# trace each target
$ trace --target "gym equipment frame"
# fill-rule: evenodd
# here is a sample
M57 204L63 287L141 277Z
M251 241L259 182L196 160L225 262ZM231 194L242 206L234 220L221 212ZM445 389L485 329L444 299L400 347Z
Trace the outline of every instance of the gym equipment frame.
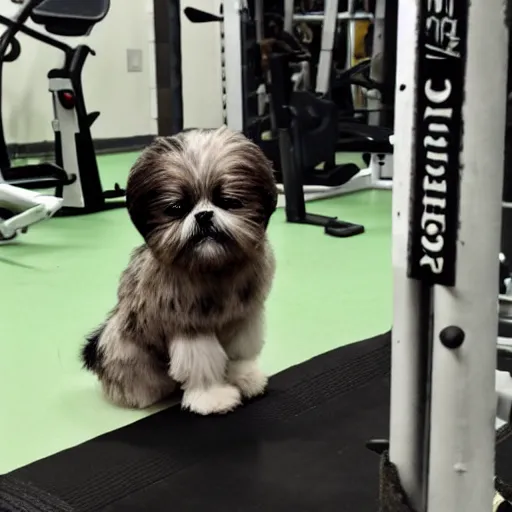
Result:
M495 417L510 422L511 379L496 378L497 303L505 122L507 88L508 40L503 2L499 0L401 0L399 10L393 202L394 317L392 339L391 407L389 461L397 469L401 486L411 510L418 512L484 512L493 510L494 484Z
M339 0L324 0L324 12L301 14L294 12L295 0L285 0L284 7L284 25L286 30L291 32L294 23L305 21L312 23L322 23L322 35L321 50L315 90L320 95L324 95L329 92L332 75L332 57L337 26L341 22L348 23L349 33L347 48L347 62L350 63L352 54L353 30L353 23L358 20L373 20L375 25L373 51L374 56L383 52L385 43L385 28L386 0L378 0L375 16L370 13L357 12L354 0L348 0L348 11L339 13ZM393 154L371 154L369 168L363 169L348 182L340 186L328 187L313 185L303 186L305 202L313 200L337 196L362 190L375 189L391 189L393 172ZM370 110L377 110L382 108L379 90L367 91ZM378 115L371 115L375 125L379 123ZM284 194L284 185L278 185L280 192ZM262 0L255 0L258 4ZM391 145L394 140L390 139Z
M82 89L81 73L88 54L95 55L94 51L86 45L80 44L75 48L26 26L25 22L31 17L34 22L43 25L49 33L64 36L77 37L89 35L93 27L107 15L110 7L110 0L95 0L88 3L86 12L74 12L69 10L69 3L63 0L28 0L20 9L14 21L1 15L0 22L8 27L0 40L0 84L4 63L19 57L20 46L15 37L19 32L59 50L65 55L62 67L50 70L48 74L50 91L52 95L54 114L52 125L55 135L55 163L44 163L12 167L5 139L2 116L0 111L0 181L12 186L27 189L54 188L58 197L62 198L62 207L59 213L74 214L88 213L124 205L124 201L107 203L107 199L124 197L124 191L117 183L113 191L104 191L102 187L90 127L99 116L100 112L87 112ZM20 195L20 204L24 204L26 194L22 191ZM12 203L15 188L11 188L8 193ZM17 50L14 58L11 52Z
M226 125L237 131L244 131L245 126L243 85L242 54L243 50L242 46L241 17L246 8L246 0L232 1L223 2L220 15L210 13L191 7L185 8L184 12L190 22L195 23L202 23L219 22L220 28L222 71L223 109L223 118Z
M185 14L192 23L219 22L221 36L224 121L231 129L245 131L247 122L244 77L245 67L243 55L242 21L248 10L247 0L225 0L222 5L221 15L212 14L189 7L185 9ZM287 0L285 4L285 27L291 26L294 22L305 21L323 23L322 49L319 67L319 77L316 88L317 92L327 91L331 73L334 36L338 22L347 22L351 25L355 20L368 19L375 20L376 25L374 49L382 51L384 43L384 24L383 19L386 11L385 0L379 0L376 16L355 11L355 2L349 2L350 11L338 14L338 0L325 0L325 13L301 14L293 14L293 3ZM305 201L335 196L367 189L390 189L392 185L392 162L393 158L391 154L375 154L371 156L370 166L362 170L348 182L340 186L307 185L303 187ZM262 35L263 15L263 0L255 0L254 5L256 28L256 34ZM381 108L378 91L370 91L372 109ZM278 185L280 193L284 195L284 185ZM285 204L284 196L279 205Z
M369 13L356 12L354 0L348 0L348 12L339 12L339 0L324 0L324 13L294 14L294 0L285 0L285 27L291 28L294 22L304 21L322 23L322 35L321 50L315 90L320 96L329 93L332 74L332 56L334 47L336 30L339 22L348 23L349 33L347 48L347 55L351 57L352 53L353 25L356 20L373 20L375 28L374 32L373 57L383 53L385 44L385 26L386 0L378 0L375 16ZM368 189L391 189L393 172L393 154L371 154L369 168L363 169L347 183L338 187L304 186L304 193L306 201L336 196ZM379 90L370 90L366 92L368 97L370 111L382 109ZM379 124L379 116L375 114L370 117L375 124ZM391 145L394 139L390 139Z
M41 194L35 191L27 190L0 182L0 244L5 244L10 242L15 239L20 232L25 233L29 227L37 223L50 218L58 212L62 205L63 199L50 195Z

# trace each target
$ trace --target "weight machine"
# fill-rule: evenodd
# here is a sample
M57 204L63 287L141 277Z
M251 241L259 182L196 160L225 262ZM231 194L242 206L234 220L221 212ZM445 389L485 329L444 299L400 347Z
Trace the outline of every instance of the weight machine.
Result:
M259 130L266 116L274 130L277 131L275 113L270 108L270 117L263 115L268 96L265 86L255 78L253 59L247 58L251 47L250 40L260 41L263 36L263 0L255 0L252 8L255 25L254 34L245 34L249 12L247 0L239 1L224 1L219 15L188 7L184 11L189 20L194 23L219 22L221 37L224 122L233 129L242 131L250 138L256 141L275 164L278 171L281 163L276 141L259 140ZM391 137L383 136L379 129L359 123L347 122L337 127L345 134L345 140L339 141L334 151L371 153L370 168L359 170L355 176L351 169L336 174L337 169L332 161L325 176L337 178L328 182L317 171L313 185L300 185L306 201L366 189L391 187L392 147ZM338 14L338 0L325 0L325 13L312 13L304 14L294 13L293 1L286 0L284 7L285 30L302 21L321 23L323 28L322 47L316 90L316 95L324 95L328 92L332 71L332 56L335 33L339 22L347 22L351 28L355 20L374 19L373 14L357 12L353 0L349 2L349 11ZM381 0L377 12L374 47L379 48L384 44L383 30L384 24L382 19L386 13L386 4ZM291 73L295 91L302 88L297 84L308 83L307 61L299 72ZM377 95L370 110L381 109L380 94L376 91L370 91L369 95ZM281 193L285 193L283 185L278 185ZM396 0L388 0L392 7ZM361 133L352 134L355 128ZM349 45L348 54L352 53Z
M386 512L476 512L509 510L511 506L495 488L494 461L496 435L496 416L509 424L511 416L512 382L509 372L496 372L497 308L504 142L507 89L508 37L501 0L401 0L399 14L393 201L394 317L392 339L391 410L389 453L386 443L372 443L372 448L383 452L381 470L381 511Z
M189 7L185 8L184 12L189 21L193 23L218 23L220 27L222 76L223 110L223 122L233 130L245 132L248 124L247 113L247 103L249 99L247 93L248 86L247 61L243 58L245 50L243 32L243 19L247 14L246 0L239 1L224 1L219 15ZM253 98L258 96L253 94Z
M347 183L337 187L305 187L308 199L336 196L344 193L370 189L390 189L392 185L392 169L393 165L392 146L393 139L391 130L387 133L383 125L387 124L392 126L392 121L385 124L386 116L381 113L386 106L382 101L382 91L387 87L382 83L388 81L393 90L393 78L369 63L366 63L346 71L349 80L362 68L369 67L368 79L364 85L368 104L370 126L349 121L339 125L340 133L348 135L347 141L341 139L337 150L348 152L362 152L371 154L369 167L362 170ZM386 22L386 16L391 19L396 13L397 0L378 0L375 15L356 11L354 0L348 0L348 11L339 13L339 0L324 0L324 12L303 14L294 12L294 0L285 0L285 26L291 28L296 22L322 23L322 39L315 91L318 96L329 96L333 77L333 51L338 24L346 23L348 27L347 50L347 66L351 66L352 48L354 25L358 20L372 20L374 25L372 61L378 59L381 64L387 60L382 56L386 51L388 55L394 54L396 48L391 43L395 36L386 39L385 28L394 28L397 23ZM387 106L392 106L394 100L385 94ZM375 89L372 84L379 87Z
M322 39L315 91L293 92L289 56L283 53L273 55L270 60L270 96L278 130L286 217L289 222L310 224L323 227L326 234L338 237L346 237L364 233L364 226L322 215L307 213L305 202L309 199L331 196L368 189L391 187L391 179L384 179L383 172L386 162L391 163L392 155L392 130L384 127L367 125L351 119L339 119L337 106L330 98L333 69L333 47L339 19L345 21L368 18L367 14L355 13L353 2L348 3L353 12L338 13L339 0L326 0L324 13L294 14L292 2L285 4L287 18L291 18L291 23L304 20L318 22L323 20ZM356 164L333 167L311 173L322 177L323 183L319 182L312 195L311 186L305 186L304 176L322 162L328 161L337 152L367 152L372 154L369 168L361 170ZM396 1L388 0L387 8L381 1L382 15L397 16ZM375 83L379 94L387 88ZM372 88L374 82L369 78L363 82ZM342 73L351 75L355 72L352 68ZM376 38L382 43L383 35L377 34ZM391 68L394 82L394 57ZM392 103L393 95L386 100ZM330 177L340 180L333 186L335 180ZM350 47L347 54L352 55Z
M50 70L48 74L50 91L52 95L54 115L52 126L55 133L55 163L47 162L13 167L5 138L0 102L0 238L4 241L11 239L34 223L57 214L79 214L93 212L124 205L124 201L110 202L106 200L124 197L124 191L118 184L112 191L103 191L102 187L90 128L100 113L87 111L82 90L81 73L87 57L96 53L88 46L81 44L74 48L60 41L25 25L30 17L33 22L44 26L47 32L60 36L77 37L89 35L94 26L108 15L110 0L89 0L86 7L75 6L71 9L67 0L28 0L20 8L13 20L0 15L0 23L6 25L7 29L0 39L0 86L4 62L11 62L20 56L21 47L15 36L21 33L64 52L64 61L62 67ZM41 189L55 189L55 197L33 192Z

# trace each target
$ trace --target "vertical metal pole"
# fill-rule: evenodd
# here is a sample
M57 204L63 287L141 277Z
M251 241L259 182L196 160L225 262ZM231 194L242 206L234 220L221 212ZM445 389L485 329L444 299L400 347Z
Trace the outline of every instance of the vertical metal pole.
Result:
M399 0L384 0L385 10L384 16L385 20L384 29L384 52L382 66L382 78L381 83L385 86L381 98L381 103L387 107L379 119L379 126L393 127L394 121L394 109L393 109L395 93L396 79L396 64L397 42L395 35L397 33L398 11ZM390 36L386 37L387 32Z
M418 0L401 0L399 9L397 69L396 110L395 138L392 228L393 249L392 253L394 293L393 305L394 313L392 336L391 413L390 420L390 461L396 465L404 489L417 512L424 512L424 492L425 488L423 443L425 437L426 403L425 388L426 372L420 313L421 295L420 283L408 278L408 240L411 211L410 197L411 193L411 167L415 149L414 128L414 105L416 94L416 79L415 72L416 62L417 20Z
M159 115L159 135L169 135L177 133L183 130L184 126L184 110L183 106L182 73L181 31L181 5L180 0L167 1L168 17L169 59L169 82L168 86L171 93L171 103L170 126L162 126ZM160 70L161 75L168 76L164 73ZM155 20L155 32L157 24ZM164 120L168 117L164 115Z
M348 68L352 67L353 63L352 61L354 53L355 39L355 21L354 17L355 11L355 0L348 0L347 5L347 10L349 17L347 24L347 46L346 63L346 67ZM338 14L336 12L336 20Z
M379 0L377 3L374 18L374 29L372 49L372 66L370 72L370 78L379 83L383 82L383 72L382 68L383 64L384 40L385 36L385 22L386 0ZM370 112L368 116L368 121L370 125L380 126L381 113L378 110L382 105L379 91L372 91L368 98L368 108L377 110L375 112Z
M370 71L370 78L379 83L383 82L384 74L382 69L384 57L385 27L386 0L379 0L376 5L374 20L374 31L372 49L372 65ZM392 155L384 156L373 154L371 158L370 168L372 169L372 181L374 185L378 184L382 178L392 178ZM377 90L370 90L367 95L367 105L370 110L375 110L368 113L368 125L380 126L382 116L379 110L382 108L381 93ZM383 164L387 157L389 161L385 167ZM394 33L390 36L395 37ZM385 170L386 174L382 171Z
M284 30L291 34L293 29L293 24L294 8L295 0L284 0Z
M243 0L226 0L223 5L224 56L225 64L226 107L228 124L231 129L237 131L243 131L244 127L243 90L242 70L241 13Z
M322 27L322 33L321 48L317 73L316 84L316 92L320 94L325 94L329 92L331 83L332 69L332 56L338 20L338 6L339 0L325 0L324 17Z
M467 512L492 511L494 463L496 398L495 394L498 276L498 256L500 248L501 208L506 102L508 35L505 26L505 13L503 0L452 0L444 13L431 13L432 18L442 19L441 32L443 40L453 42L447 47L452 54L460 51L463 60L465 36L462 19L467 8L467 34L465 83L462 91L454 81L447 80L436 96L445 118L449 117L450 95L463 96L459 216L456 251L455 286L450 288L437 285L434 290L433 358L428 507L429 512L451 512L458 509ZM464 336L457 349L446 345L446 328L456 326ZM440 156L442 137L451 137L438 131L436 152ZM438 129L443 124L438 116Z
M254 18L256 29L256 38L259 43L263 39L264 35L264 0L255 0L254 7Z
M278 137L286 205L285 209L286 217L289 222L299 222L304 220L306 216L303 187L302 170L298 164L301 160L296 152L302 149L294 146L292 139L297 139L297 132L293 133L297 128L296 123L293 122L291 109L292 85L290 65L290 57L284 54L273 54L270 59L270 70L271 76L270 91L278 132Z
M349 19L348 19L346 28L347 30L347 34L346 41L347 45L346 68L347 69L351 68L354 64L353 59L354 55L356 32L356 23L357 23L355 14L356 10L355 0L348 0L347 5L347 11ZM357 98L357 86L353 85L350 88L352 96L352 102ZM356 108L360 107L360 105L356 105ZM381 2L385 2L385 0L380 0Z

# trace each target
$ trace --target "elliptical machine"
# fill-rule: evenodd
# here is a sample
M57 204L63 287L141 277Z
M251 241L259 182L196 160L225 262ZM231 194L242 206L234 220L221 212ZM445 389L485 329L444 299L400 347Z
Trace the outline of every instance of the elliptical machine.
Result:
M50 70L48 74L50 91L53 99L54 115L52 126L55 133L55 163L42 163L12 167L4 132L0 101L0 219L10 217L10 222L17 230L24 231L28 226L18 222L13 223L13 216L19 215L27 209L27 200L31 197L32 207L44 205L47 197L31 191L39 189L55 189L55 195L59 202L51 201L52 209L36 208L45 217L55 214L65 214L69 215L90 213L124 205L125 201L106 201L110 199L124 197L125 191L116 183L114 190L106 191L102 189L90 127L99 116L99 112L87 112L82 90L81 73L88 54L95 55L94 51L83 43L74 48L45 34L29 28L25 24L28 19L44 27L49 33L61 36L76 37L89 35L94 25L104 19L110 9L110 0L89 0L85 3L62 0L27 0L13 20L0 15L0 22L8 27L0 40L0 88L4 62L14 61L20 55L21 48L16 36L19 32L62 51L65 55L62 67ZM27 222L33 217L26 216Z

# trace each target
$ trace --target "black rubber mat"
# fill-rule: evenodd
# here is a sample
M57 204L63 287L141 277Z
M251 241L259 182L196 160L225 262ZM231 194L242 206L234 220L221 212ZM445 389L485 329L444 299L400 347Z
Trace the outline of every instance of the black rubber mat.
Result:
M224 417L196 417L174 407L3 476L0 480L0 511L99 512L163 511L186 512L218 510L224 512L319 512L362 512L378 510L378 483L379 458L365 448L365 442L373 437L386 437L388 433L390 342L388 334L335 350L280 373L272 379L268 395ZM499 448L506 456L500 458L504 479L511 464L512 444L507 441Z

